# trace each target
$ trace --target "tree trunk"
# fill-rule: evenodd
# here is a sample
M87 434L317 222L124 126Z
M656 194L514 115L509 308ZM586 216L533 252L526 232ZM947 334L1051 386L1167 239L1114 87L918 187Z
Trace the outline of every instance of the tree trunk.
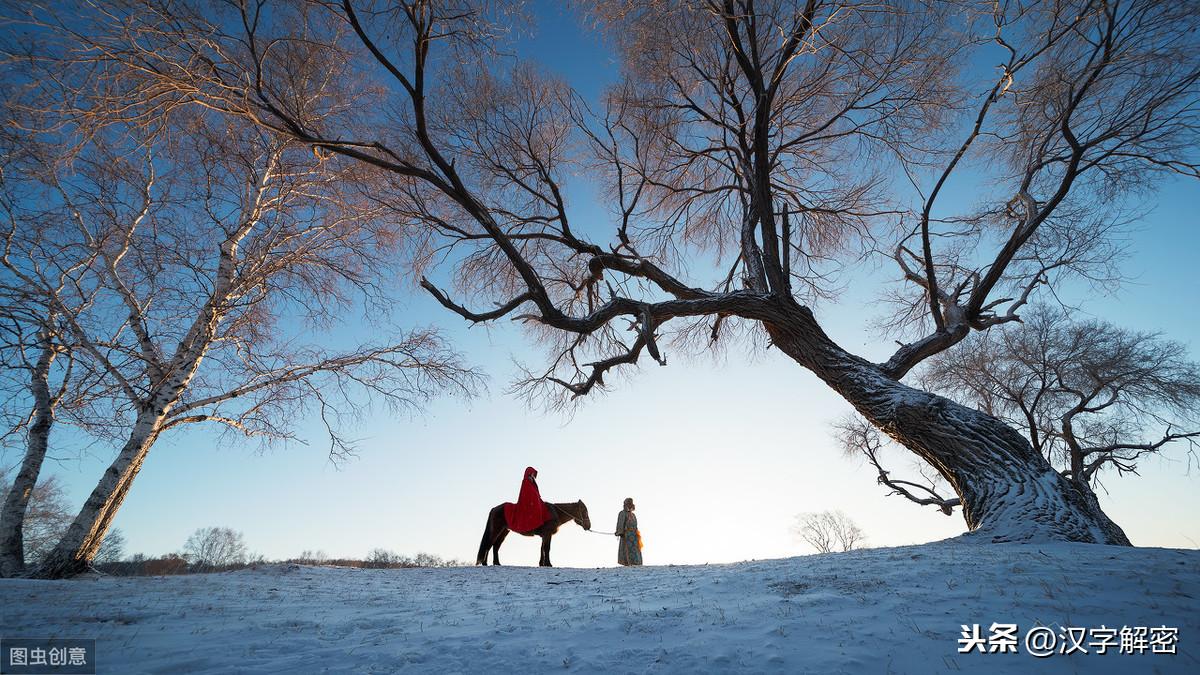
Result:
M76 518L53 550L31 575L42 578L62 578L81 573L87 570L143 463L158 434L162 418L154 409L141 413L126 443L85 502Z
M992 542L1021 541L1068 541L1131 545L1124 532L1103 513L1092 490L1062 477L1022 435L996 418L934 394L910 387L884 375L879 367L842 350L820 328L809 310L785 299L763 322L776 347L821 378L887 435L931 464L951 485L962 501L964 517L973 537Z
M44 338L39 358L31 374L31 391L34 397L34 417L28 431L27 448L22 464L6 497L0 515L0 577L9 577L21 574L24 569L24 549L23 530L29 499L37 482L48 447L48 440L54 417L53 405L49 388L49 372L56 355L55 347L48 338Z
M139 404L139 413L127 441L90 495L62 539L32 575L41 578L61 578L81 573L88 569L144 461L172 407L176 405L200 366L222 314L211 308L216 303L210 300L204 312L197 319L188 335L181 344L166 371L170 375L149 399Z

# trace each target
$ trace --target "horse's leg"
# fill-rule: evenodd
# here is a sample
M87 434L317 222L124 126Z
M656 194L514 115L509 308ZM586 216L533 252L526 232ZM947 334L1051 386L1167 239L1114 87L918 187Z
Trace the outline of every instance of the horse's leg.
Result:
M550 556L550 548L552 536L550 535L542 535L543 540L541 549L541 558L539 564L539 566L551 567Z
M489 518L483 534L477 558L476 564L486 566L487 564L487 555L493 539L493 528L492 519Z
M499 560L498 552L500 547L510 530L504 527L495 538L493 546L493 564L497 566L501 564Z
M507 525L503 515L503 510L502 506L496 506L489 513L477 558L477 565L488 565L487 561L488 551L495 545L498 534L506 529Z

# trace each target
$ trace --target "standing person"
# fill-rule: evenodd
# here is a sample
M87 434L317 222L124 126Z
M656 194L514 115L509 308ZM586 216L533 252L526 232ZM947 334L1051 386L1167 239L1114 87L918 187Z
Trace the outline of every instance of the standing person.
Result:
M615 534L619 538L618 563L627 566L642 566L641 539L637 524L637 519L634 511L636 507L632 498L625 498L623 505L623 509L619 514Z
M519 533L528 533L536 529L552 518L549 508L542 499L536 480L538 473L534 467L527 467L521 485L517 503L504 503L504 513L508 528Z

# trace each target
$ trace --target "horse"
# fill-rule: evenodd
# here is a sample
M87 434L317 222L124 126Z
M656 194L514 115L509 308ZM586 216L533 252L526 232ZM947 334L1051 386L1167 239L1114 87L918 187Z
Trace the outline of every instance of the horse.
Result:
M586 504L582 500L572 503L552 503L546 502L553 517L535 530L521 534L525 536L540 536L542 540L539 566L550 567L550 553L551 537L566 523L573 521L585 530L590 530L591 523ZM477 557L477 565L487 565L488 549L492 550L494 565L500 565L498 553L500 546L510 531L504 513L504 505L501 504L490 510Z

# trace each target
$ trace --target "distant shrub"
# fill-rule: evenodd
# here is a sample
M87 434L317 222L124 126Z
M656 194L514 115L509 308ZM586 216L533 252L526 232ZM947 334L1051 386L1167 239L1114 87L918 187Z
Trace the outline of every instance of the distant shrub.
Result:
M95 564L96 570L116 576L153 576L221 572L252 568L262 565L277 564L296 564L375 569L441 568L466 566L464 562L454 559L445 559L434 554L419 553L411 557L399 554L387 549L377 548L371 550L364 559L332 559L322 551L304 550L299 557L277 561L267 560L263 555L249 555L240 562L223 565L199 565L189 561L189 556L173 553L160 557L150 558L143 554L135 554L126 560Z
M387 549L375 548L370 551L365 560L360 561L352 560L334 560L327 563L333 565L383 569L408 568L434 568L464 566L463 562L452 559L444 559L437 555L426 553L418 553L412 557L397 554Z
M242 533L226 527L208 527L196 530L188 539L184 548L192 565L199 571L216 571L244 567L247 563L247 547Z
M187 574L190 570L187 559L178 553L172 553L156 558L149 558L142 554L137 554L124 561L114 561L97 563L93 566L102 573L118 576L157 576Z

